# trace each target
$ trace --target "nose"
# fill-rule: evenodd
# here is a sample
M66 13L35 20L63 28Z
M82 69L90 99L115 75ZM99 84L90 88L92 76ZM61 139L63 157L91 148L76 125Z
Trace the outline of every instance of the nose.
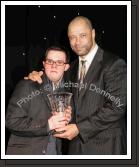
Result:
M56 62L54 62L53 61L52 68L56 68Z
M77 43L75 44L79 44L80 43L80 39L81 38L77 37L75 42Z

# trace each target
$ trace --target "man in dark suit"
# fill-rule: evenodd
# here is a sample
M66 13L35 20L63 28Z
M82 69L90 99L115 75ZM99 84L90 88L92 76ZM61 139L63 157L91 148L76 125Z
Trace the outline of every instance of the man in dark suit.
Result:
M37 83L33 82L29 80L22 80L18 83L9 103L6 116L6 127L10 130L11 134L8 144L8 146L6 154L19 155L35 155L39 155L44 154L48 155L61 154L61 139L53 137L51 133L54 129L59 128L65 126L70 119L71 110L70 105L66 110L66 115L56 114L52 115L51 110L50 104L47 97L48 93L64 91L64 88L59 86L63 81L62 77L63 79L64 72L68 70L69 66L69 62L68 53L63 48L59 47L51 47L47 49L43 63L44 69L44 73L42 77L43 82L41 85Z
M64 130L65 132L61 134L56 134L55 137L61 138L65 138L70 140L69 150L68 154L99 155L105 155L126 154L127 147L126 142L126 132L125 117L127 101L126 98L127 97L126 92L126 63L121 59L119 57L105 51L96 44L95 37L95 30L92 25L90 20L87 18L82 16L78 16L71 21L68 27L68 35L70 43L72 49L79 57L79 59L72 63L70 69L67 73L66 78L67 82L70 81L71 89L74 96L74 102L76 110L75 117L75 123L66 126L56 130L59 131ZM35 72L29 78L33 80L37 80L41 82L40 78L37 72Z

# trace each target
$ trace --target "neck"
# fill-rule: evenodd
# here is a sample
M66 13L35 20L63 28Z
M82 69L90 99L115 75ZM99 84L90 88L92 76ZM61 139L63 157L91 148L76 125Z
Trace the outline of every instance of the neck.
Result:
M57 81L52 81L53 84L58 86L60 83L63 77L62 77Z
M85 59L88 54L95 48L96 44L97 43L94 43L89 51L86 55L80 56L81 59Z

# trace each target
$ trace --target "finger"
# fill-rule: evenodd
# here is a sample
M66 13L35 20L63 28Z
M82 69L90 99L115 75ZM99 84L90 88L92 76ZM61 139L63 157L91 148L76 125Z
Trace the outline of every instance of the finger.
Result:
M70 117L71 115L71 113L65 113L65 117Z
M59 129L64 127L65 126L65 122L59 123L59 122L55 125L55 129Z
M55 115L60 115L59 112L55 111L52 111L52 114ZM61 116L62 118L62 115Z
M67 123L69 119L70 118L68 118L64 116L64 117L59 118L59 122L64 122L65 121Z
M65 113L65 115L64 116L69 119L70 117L71 119L71 113Z
M53 114L51 115L56 115L56 112L54 111L50 112Z
M65 119L66 118L65 113L61 112L57 112L56 111L55 116L60 119Z
M70 117L65 120L67 121L66 125L69 124L70 120L71 122L71 117Z
M36 81L40 84L43 82L41 77L43 74L43 72L39 72L39 73L34 74L36 73L33 74Z
M33 72L31 73L29 73L28 78L32 80L34 79L34 75Z
M55 134L53 135L54 137L63 138L61 135L62 134Z
M39 75L42 76L43 75L43 71L39 71Z
M71 110L67 109L65 109L65 113L67 113L71 114Z
M28 77L24 77L25 81L26 80L30 79Z
M65 111L66 113L70 113L71 115L72 111L71 106L70 108L66 108Z
M40 78L39 76L38 81L40 84L43 82L41 76L43 75L43 71L40 71L39 74Z
M66 131L66 126L64 127L57 128L54 130L58 132L62 131Z
M65 122L66 120L66 125L70 122L71 118L72 117L66 117Z
M38 79L39 78L35 75L33 75L33 78L36 82Z
M32 74L36 74L35 75L40 73L37 71L32 71Z
M42 80L39 75L38 77L38 74L31 74L33 73L29 74L29 79L34 80L32 81L37 81L38 83L42 83Z
M67 136L66 132L62 132L64 133L57 133L52 136L62 138L67 138Z
M73 107L69 106L65 109L68 109L70 111L73 109L71 108Z
M70 106L68 106L68 109L72 110L72 107Z

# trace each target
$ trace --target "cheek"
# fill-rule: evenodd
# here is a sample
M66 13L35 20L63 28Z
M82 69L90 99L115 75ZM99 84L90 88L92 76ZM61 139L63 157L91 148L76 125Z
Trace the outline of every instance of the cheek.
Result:
M65 68L62 68L58 70L57 76L59 77L63 76L63 75L65 71L64 72Z
M61 75L64 73L64 69L66 68L62 68L58 70L58 74Z
M45 71L46 75L49 74L50 74L51 68L52 67L46 66L45 67Z
M46 70L50 70L51 68L51 66L47 65L45 67Z
M85 44L88 44L90 41L89 40L85 38L86 39L82 39L81 42Z
M45 69L45 72L48 77L50 75L50 71Z
M73 46L75 45L75 41L73 39L71 42L70 40L70 45Z

